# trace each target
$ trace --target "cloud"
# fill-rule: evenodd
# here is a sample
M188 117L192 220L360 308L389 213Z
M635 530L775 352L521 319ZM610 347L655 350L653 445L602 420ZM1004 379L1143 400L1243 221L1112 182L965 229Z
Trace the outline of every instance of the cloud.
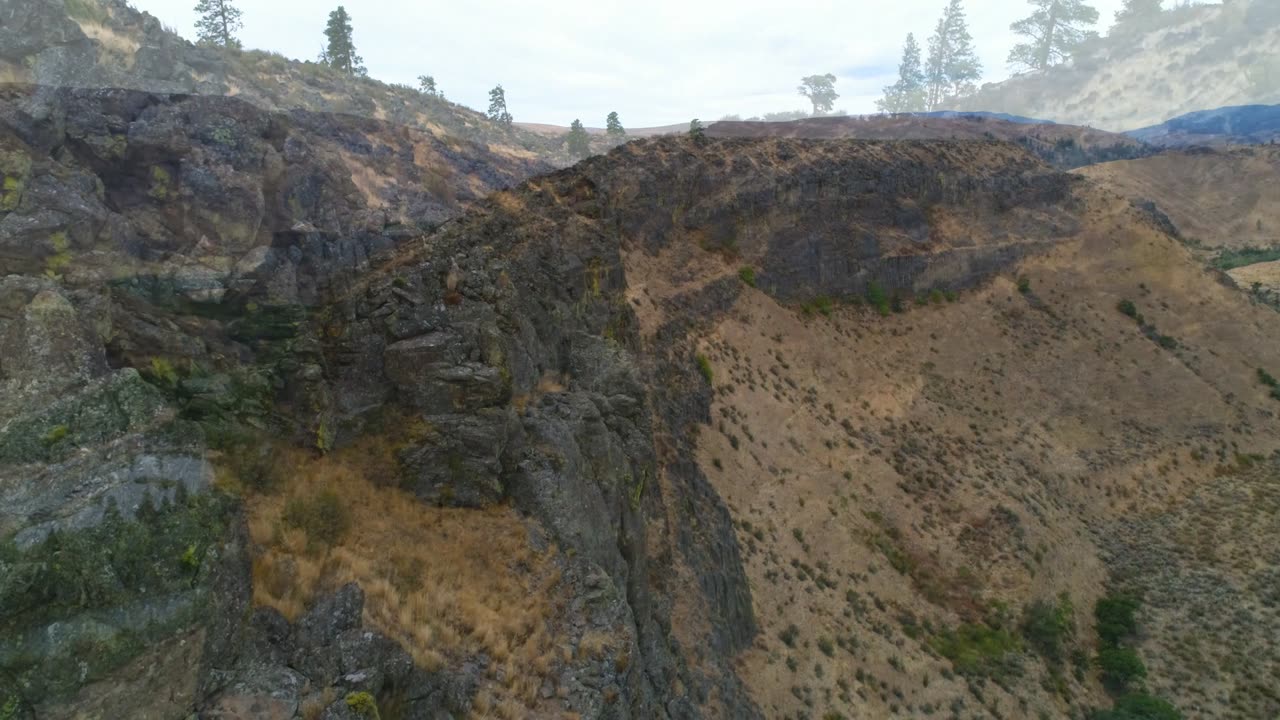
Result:
M575 117L597 127L615 109L629 128L680 123L694 117L713 119L732 112L746 116L808 106L794 89L803 75L828 72L838 74L839 107L855 113L872 112L881 87L892 82L906 34L913 31L923 46L947 0L896 0L892 3L825 0L708 0L594 1L492 0L488 2L389 0L370 3L348 0L357 46L374 78L415 85L418 74L432 74L449 98L476 108L486 108L488 90L501 81L516 119L568 125ZM237 0L246 21L241 37L247 47L270 49L301 59L315 59L323 43L322 30L330 7L303 0ZM1009 76L1004 60L1016 40L1007 26L1030 11L1021 0L966 0L971 28L989 81ZM194 0L131 0L133 4L193 38ZM1106 25L1123 0L1094 1Z

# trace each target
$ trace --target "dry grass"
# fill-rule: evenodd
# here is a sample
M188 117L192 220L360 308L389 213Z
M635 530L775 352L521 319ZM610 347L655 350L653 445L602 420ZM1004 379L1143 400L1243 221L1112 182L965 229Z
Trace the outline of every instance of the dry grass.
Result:
M76 20L86 36L100 43L102 54L108 57L102 58L108 62L114 59L123 63L127 69L132 67L135 60L135 55L140 47L140 41L130 36L122 34L109 27L97 23L80 20Z
M405 491L369 478L370 449L359 447L325 456L294 449L280 451L277 460L282 479L278 492L251 496L247 502L250 532L257 550L253 564L255 604L274 607L291 619L298 617L319 593L355 581L365 590L365 623L403 643L419 665L433 671L454 660L482 653L490 657L489 678L503 680L482 689L483 702L501 716L522 717L512 709L536 704L538 691L555 663L552 624L560 600L560 578L551 550L540 553L530 547L526 527L514 511L504 507L476 510L429 507ZM336 493L349 511L349 528L330 548L315 542L304 528L293 527L284 519L289 500L315 497L324 492Z

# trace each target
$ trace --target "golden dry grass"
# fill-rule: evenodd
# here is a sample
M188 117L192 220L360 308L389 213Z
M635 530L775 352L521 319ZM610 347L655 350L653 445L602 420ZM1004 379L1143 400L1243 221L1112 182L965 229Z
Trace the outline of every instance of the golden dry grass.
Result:
M378 453L359 447L325 456L294 449L279 451L277 461L282 480L277 493L251 495L246 502L251 536L256 548L253 564L254 604L272 607L294 620L319 593L356 581L365 592L365 623L400 642L421 666L433 671L454 660L482 653L490 657L489 682L480 692L479 716L523 717L556 663L552 626L560 601L560 578L551 549L541 553L530 547L526 526L512 509L501 507L477 510L431 507L399 488L386 486L369 477L370 457ZM289 500L312 497L327 491L336 493L350 513L350 529L331 547L318 546L303 528L293 527L284 519Z

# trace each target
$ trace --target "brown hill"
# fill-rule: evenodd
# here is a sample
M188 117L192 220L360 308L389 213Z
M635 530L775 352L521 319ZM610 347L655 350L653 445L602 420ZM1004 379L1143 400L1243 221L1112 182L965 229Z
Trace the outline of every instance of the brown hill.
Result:
M1184 238L1209 250L1236 250L1249 247L1261 248L1280 245L1280 187L1275 181L1280 175L1280 149L1270 146L1214 150L1171 151L1140 159L1107 163L1080 169L1080 173L1138 202L1153 202L1170 220Z

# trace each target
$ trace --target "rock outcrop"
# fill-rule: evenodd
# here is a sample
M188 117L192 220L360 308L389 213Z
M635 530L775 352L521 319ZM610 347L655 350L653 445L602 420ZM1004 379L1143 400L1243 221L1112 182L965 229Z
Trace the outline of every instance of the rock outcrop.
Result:
M729 512L694 459L696 433L710 418L712 391L694 359L697 334L741 293L738 264L755 264L759 286L785 304L864 293L876 283L894 297L973 286L1071 232L1075 183L1014 145L675 139L648 140L482 199L456 192L471 210L431 230L455 208L422 189L415 134L383 124L299 113L272 116L233 100L124 92L11 90L0 107L8 192L0 225L0 337L16 339L0 365L0 524L6 541L3 632L23 641L0 657L4 689L43 711L100 705L150 652L200 658L180 697L204 717L295 716L305 703L324 701L324 717L346 717L364 699L401 702L409 718L465 713L478 684L512 681L493 656L446 657L443 668L414 667L411 639L386 637L353 586L319 601L291 624L267 609L247 614L254 588L243 511L256 494L230 495L214 470L231 473L231 486L253 486L252 458L269 440L334 453L395 431L390 483L427 504L480 513L508 503L530 522L530 538L554 556L567 598L555 621L577 649L550 659L524 703L599 718L762 717L734 670L733 658L757 636L754 610ZM627 261L691 250L723 260L725 278L689 294L651 300L662 319L654 328ZM69 548L82 567L108 566L110 577L53 574L47 558ZM521 172L496 161L478 177L491 189ZM78 672L71 663L82 640L99 648ZM373 180L351 166L378 157ZM180 636L202 648L161 643Z

